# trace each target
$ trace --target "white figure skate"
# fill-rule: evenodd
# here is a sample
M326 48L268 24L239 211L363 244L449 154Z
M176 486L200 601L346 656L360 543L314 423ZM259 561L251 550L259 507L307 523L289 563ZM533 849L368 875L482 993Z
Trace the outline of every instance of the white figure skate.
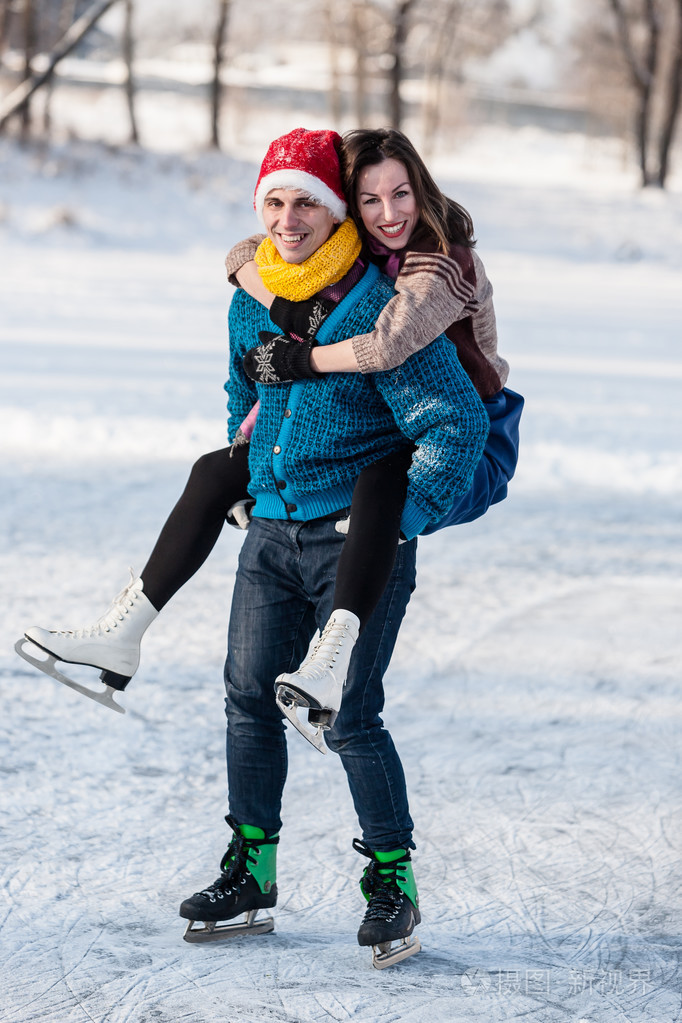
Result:
M358 637L360 621L352 612L340 609L333 612L312 652L296 672L280 674L275 683L277 704L290 722L319 752L326 753L323 736L323 731L332 727L339 711L352 652ZM308 709L308 723L316 727L310 730L298 715L299 708Z
M15 645L16 652L35 667L83 695L120 713L126 712L113 698L115 692L124 690L139 665L141 638L158 613L143 592L143 582L131 571L131 581L117 596L105 614L92 625L76 630L49 631L38 627L31 627ZM105 686L104 690L95 690L71 678L57 668L56 661L90 666L101 670L100 677Z

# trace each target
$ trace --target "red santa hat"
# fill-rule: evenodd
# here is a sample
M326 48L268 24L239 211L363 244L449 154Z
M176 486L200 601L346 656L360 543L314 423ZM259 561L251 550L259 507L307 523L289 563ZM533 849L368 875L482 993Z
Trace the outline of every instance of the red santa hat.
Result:
M260 220L263 220L263 208L266 196L273 189L280 188L300 190L330 210L335 220L342 221L346 218L347 204L343 192L338 151L341 141L339 134L329 130L309 130L298 128L272 142L262 163L254 195L254 208Z

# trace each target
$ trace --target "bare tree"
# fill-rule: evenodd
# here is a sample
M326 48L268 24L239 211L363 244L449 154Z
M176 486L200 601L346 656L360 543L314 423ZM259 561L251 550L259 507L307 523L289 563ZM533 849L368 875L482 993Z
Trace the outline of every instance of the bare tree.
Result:
M355 0L351 9L353 44L359 59L362 52L363 79L382 72L386 89L386 118L393 127L402 128L406 112L405 81L412 73L426 82L425 127L427 136L432 138L438 128L441 111L446 101L444 83L458 86L464 78L464 65L467 60L490 53L514 32L528 24L529 14L522 22L519 16L512 17L510 0ZM367 104L356 103L356 120L363 124ZM363 41L367 44L364 52L359 49ZM363 80L363 93L367 91Z
M7 45L8 31L10 16L11 0L0 0L0 59Z
M34 93L49 81L58 63L72 51L102 16L118 0L96 0L72 26L50 53L46 69L33 77L29 61L28 75L22 82L0 105L0 131L4 128L10 118L25 109ZM33 0L26 0L28 4Z
M641 53L637 51L633 37L636 31L632 12L627 10L622 0L608 0L615 18L619 41L631 80L637 94L636 135L642 181L643 185L649 184L651 180L648 164L648 139L651 123L651 108L654 85L659 59L661 25L656 0L644 0L644 8L642 12L646 40Z
M421 68L425 87L423 98L423 146L426 153L432 149L437 133L453 124L453 113L461 109L466 101L465 87L469 71L467 64L472 60L489 56L512 36L536 25L540 15L539 2L526 12L517 13L507 0L432 0L419 16L418 23L420 36L413 59Z
M330 113L333 126L337 128L341 125L342 107L339 61L339 46L341 38L339 21L336 16L337 6L333 0L325 0L324 7L325 24L328 47L330 76L329 99Z
M662 189L665 185L669 169L669 157L677 123L679 118L682 89L682 0L677 0L677 32L674 38L674 51L672 57L672 64L668 78L665 99L665 111L659 139L659 161L657 183Z
M31 81L31 63L35 54L36 36L35 10L33 0L24 0L23 15L24 55L23 82ZM26 140L30 132L31 122L31 111L30 104L28 100L21 108L20 112L21 118L21 131L22 139Z
M429 156L438 130L443 100L443 89L445 76L452 63L452 52L458 33L460 20L463 12L460 0L450 0L442 5L442 9L433 11L434 24L427 41L427 53L424 77L425 85L423 134L425 155Z
M211 86L211 145L218 150L220 146L219 126L223 92L221 80L221 74L224 58L225 39L230 6L230 0L218 0L218 16L214 32L213 59L213 74Z
M124 0L125 12L122 47L124 63L126 68L125 91L130 124L130 134L129 139L132 144L139 144L139 135L136 114L136 92L133 71L134 42L133 23L133 0Z
M366 5L362 0L353 0L351 7L351 16L350 20L352 45L355 53L354 84L354 114L356 127L364 127L367 122L368 90L368 73L367 69L368 47L368 13Z
M62 0L58 11L56 37L50 41L50 49L54 46L57 41L64 37L74 20L77 0ZM50 134L51 124L51 105L54 88L55 77L53 73L45 84L45 98L43 112L43 131L46 136Z
M395 0L392 15L392 26L390 49L390 54L392 61L389 73L389 94L388 109L390 124L395 128L400 129L403 121L403 105L401 90L405 69L405 53L408 39L410 15L419 0Z
M587 82L593 81L593 104L597 112L608 115L608 102L618 111L628 110L632 126L641 185L665 187L670 165L670 155L679 118L682 89L682 0L602 0L602 11L609 12L610 20L599 17L592 4L577 39L580 67Z

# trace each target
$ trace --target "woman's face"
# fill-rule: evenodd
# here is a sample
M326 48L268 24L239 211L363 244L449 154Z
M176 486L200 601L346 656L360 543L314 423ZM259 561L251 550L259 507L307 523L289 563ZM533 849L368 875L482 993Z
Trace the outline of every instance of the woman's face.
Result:
M408 242L420 218L416 200L405 165L397 160L390 158L379 163L364 167L359 173L357 187L357 202L365 230L389 249L401 250Z

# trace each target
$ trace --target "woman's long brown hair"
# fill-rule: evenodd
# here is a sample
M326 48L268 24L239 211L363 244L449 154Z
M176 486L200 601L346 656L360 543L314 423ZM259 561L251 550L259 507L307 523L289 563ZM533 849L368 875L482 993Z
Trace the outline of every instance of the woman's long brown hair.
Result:
M409 139L400 131L390 128L375 129L355 129L344 134L341 150L341 156L345 191L351 213L362 235L364 230L357 199L357 186L359 174L364 167L381 163L386 159L394 159L401 162L406 167L420 214L420 222L434 238L441 251L447 253L453 243L472 248L475 244L473 221L465 208L443 194L436 184L426 166Z

